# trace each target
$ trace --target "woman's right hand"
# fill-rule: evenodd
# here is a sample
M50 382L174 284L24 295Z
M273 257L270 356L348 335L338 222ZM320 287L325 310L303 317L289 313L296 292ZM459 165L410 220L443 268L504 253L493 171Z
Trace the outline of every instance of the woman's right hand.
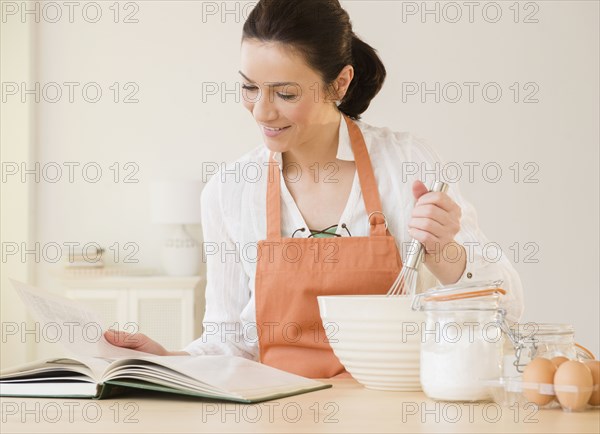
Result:
M144 352L161 356L178 355L189 355L189 353L181 351L176 352L176 351L171 352L165 349L162 345L141 333L129 333L110 329L104 332L104 336L109 343L116 346Z

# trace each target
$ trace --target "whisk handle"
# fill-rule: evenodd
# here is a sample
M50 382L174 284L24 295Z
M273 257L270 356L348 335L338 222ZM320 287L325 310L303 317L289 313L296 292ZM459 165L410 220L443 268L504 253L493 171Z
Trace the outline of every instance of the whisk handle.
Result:
M448 184L442 181L434 181L434 182L432 186L429 191L432 192L447 192L448 188Z
M410 243L406 259L403 265L410 268L416 269L423 259L424 253L424 248L422 244L417 240L413 238ZM431 192L446 192L448 189L448 184L442 181L437 181L437 179L429 190Z

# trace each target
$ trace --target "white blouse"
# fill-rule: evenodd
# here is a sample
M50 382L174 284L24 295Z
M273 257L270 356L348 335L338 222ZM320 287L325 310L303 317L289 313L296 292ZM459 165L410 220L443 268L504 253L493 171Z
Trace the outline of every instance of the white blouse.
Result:
M229 163L211 178L204 188L201 199L204 254L207 268L206 303L203 335L183 349L193 355L208 354L234 355L258 360L254 291L258 240L266 239L266 192L268 173L269 150L262 144L233 163ZM409 133L392 131L385 127L376 127L355 120L363 134L375 174L383 209L391 232L403 258L411 238L406 230L414 204L412 182L419 178L429 186L434 176L425 174L424 168L434 169L436 162L443 165L438 155L424 143ZM483 249L489 241L478 227L476 213L472 205L461 196L458 184L449 182L448 195L462 208L461 229L454 239L466 247L467 265L460 282L503 279L502 288L508 291L501 302L510 321L519 321L523 310L522 286L519 276L504 254L497 260L483 257ZM341 226L344 222L352 236L369 236L369 226L357 174L344 211L338 224L337 233L344 237L349 235ZM306 228L303 232L298 230L294 237L306 237L311 234L281 175L281 216L282 236L290 238L297 229ZM341 114L337 159L350 161L354 160L346 124ZM418 270L417 293L439 284L435 276L422 264ZM319 181L333 173L331 167L315 168L315 172L296 176L319 176ZM281 167L282 155L277 152L276 157ZM288 178L297 175L288 171Z

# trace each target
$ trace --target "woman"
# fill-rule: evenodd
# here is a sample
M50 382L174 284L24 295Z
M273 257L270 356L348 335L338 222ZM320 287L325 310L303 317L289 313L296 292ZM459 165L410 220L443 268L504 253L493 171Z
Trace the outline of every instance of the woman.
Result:
M260 146L208 182L202 196L204 243L218 248L218 254L208 255L204 334L181 351L170 352L146 336L107 332L106 339L115 344L161 355L190 354L225 354L245 357L309 377L331 377L345 372L325 340L316 300L319 294L384 294L402 268L399 249L413 237L423 244L426 252L417 291L441 283L501 278L508 293L504 303L510 318L518 321L522 310L521 285L517 274L505 257L494 263L484 260L480 251L487 241L478 228L474 209L461 198L457 185L451 185L448 193L433 193L414 175L403 173L403 163L410 162L413 167L432 166L439 159L433 151L410 135L368 125L359 119L383 85L386 71L375 50L355 36L348 16L336 0L260 1L247 19L243 31L240 75L243 82L244 104L261 129L265 146ZM262 168L259 178L247 179L225 175L248 165ZM258 243L258 251L247 248Z

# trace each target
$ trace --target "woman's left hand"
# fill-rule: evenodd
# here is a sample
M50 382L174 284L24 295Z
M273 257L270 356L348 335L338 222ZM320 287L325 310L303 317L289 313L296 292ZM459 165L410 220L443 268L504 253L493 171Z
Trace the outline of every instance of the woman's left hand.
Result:
M420 180L414 182L412 187L413 195L416 201L408 227L409 234L424 245L425 253L429 255L440 254L448 244L455 243L454 238L460 229L461 208L445 193L439 192L429 192L426 186Z

